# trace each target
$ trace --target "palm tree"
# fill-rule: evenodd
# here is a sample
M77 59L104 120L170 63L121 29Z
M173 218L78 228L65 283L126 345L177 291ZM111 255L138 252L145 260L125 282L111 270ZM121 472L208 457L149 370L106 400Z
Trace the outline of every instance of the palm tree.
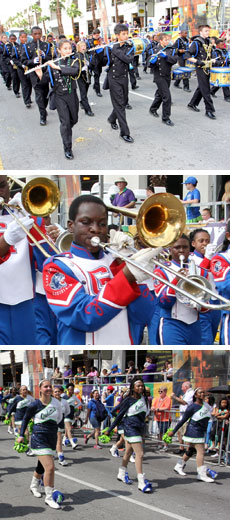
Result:
M71 3L70 7L66 9L67 15L71 18L72 26L72 31L74 36L75 30L74 18L80 17L82 16L82 12L79 10L75 4L76 3Z
M95 0L91 0L91 7L93 22L93 28L96 29L97 27L95 12Z
M16 377L16 367L15 356L15 352L16 351L12 350L10 352L11 369L11 372L13 384L14 388L15 387L17 382Z
M49 7L51 11L56 12L58 27L58 31L59 35L64 33L64 30L62 20L62 12L61 12L65 7L65 0L50 0L50 2Z
M38 15L42 13L42 8L36 4L33 4L31 7L32 12L35 13L36 24L38 25L39 23L39 17Z
M50 21L50 17L45 15L44 16L40 16L39 19L39 23L42 22L43 24L43 29L45 35L47 33L46 29L46 25L45 23L46 21Z

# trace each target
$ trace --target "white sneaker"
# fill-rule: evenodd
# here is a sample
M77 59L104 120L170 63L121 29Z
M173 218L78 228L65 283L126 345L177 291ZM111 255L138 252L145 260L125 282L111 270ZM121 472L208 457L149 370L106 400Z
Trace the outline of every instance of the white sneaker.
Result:
M135 453L132 453L131 458L130 456L130 461L131 463L135 463Z
M144 493L151 493L152 491L152 484L146 479L144 474L139 474L137 475L138 479L138 489Z
M42 495L39 489L40 489L40 480L33 476L32 479L30 487L30 490L34 496L34 497L39 498L41 498Z
M207 474L207 467L203 465L204 466L200 466L202 467L197 468L197 479L203 481L203 482L212 483L214 482L214 479L210 478Z
M18 436L18 429L16 428L14 428L14 435L17 436Z
M45 502L48 506L54 509L60 509L60 507L58 503L54 501L52 497L53 489L53 488L46 486L45 487L45 491L46 495Z
M13 434L14 432L13 427L12 429L9 425L8 427L8 432L9 434Z
M78 443L72 442L71 441L71 445L74 451L75 450L76 450L78 446Z
M186 476L186 474L183 470L185 466L185 463L182 463L178 462L174 468L174 471L180 475L182 476Z
M68 463L64 458L63 460L59 459L58 461L60 465L65 466L69 465L68 464Z
M162 452L167 452L168 451L168 447L166 446L162 446L164 447L161 447L159 451Z
M30 447L26 453L26 455L31 457L35 455L34 454L31 449Z
M211 458L218 458L219 457L219 453L218 452L212 455L211 454Z
M119 458L119 453L117 448L115 447L117 446L112 446L109 451L110 451L110 452L113 457Z
M128 485L130 485L134 482L129 478L128 472L125 467L121 467L120 469L119 467L119 471L117 476L117 480L121 481Z

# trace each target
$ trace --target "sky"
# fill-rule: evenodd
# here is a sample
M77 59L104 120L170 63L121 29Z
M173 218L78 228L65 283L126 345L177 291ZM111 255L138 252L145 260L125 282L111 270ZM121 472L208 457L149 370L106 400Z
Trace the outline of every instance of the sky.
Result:
M18 12L20 12L25 5L26 8L26 2L22 0L0 0L0 19L3 24L10 16L12 16Z

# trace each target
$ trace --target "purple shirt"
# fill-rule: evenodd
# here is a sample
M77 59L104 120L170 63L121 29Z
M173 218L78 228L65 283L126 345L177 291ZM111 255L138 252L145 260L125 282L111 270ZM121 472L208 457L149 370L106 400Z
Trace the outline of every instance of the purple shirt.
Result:
M125 187L121 194L120 193L116 194L112 202L113 205L116 206L122 207L125 206L131 202L135 201L135 196L132 190L126 188Z
M148 375L143 375L145 374L144 370L141 375L144 382L145 383L149 382L153 382L154 380L154 376L151 376L151 373L157 372L157 365L155 364L150 364L146 369L145 371L150 374Z
M72 371L73 370L69 369L65 371L64 370L63 376L66 377L71 377L72 375Z

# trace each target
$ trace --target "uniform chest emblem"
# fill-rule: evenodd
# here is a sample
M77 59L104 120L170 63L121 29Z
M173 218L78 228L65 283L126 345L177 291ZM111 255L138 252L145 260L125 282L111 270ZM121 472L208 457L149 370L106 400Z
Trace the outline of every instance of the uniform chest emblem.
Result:
M59 290L62 289L67 286L67 284L65 280L65 276L61 273L55 273L52 277L50 283L50 285L51 289L55 290Z

